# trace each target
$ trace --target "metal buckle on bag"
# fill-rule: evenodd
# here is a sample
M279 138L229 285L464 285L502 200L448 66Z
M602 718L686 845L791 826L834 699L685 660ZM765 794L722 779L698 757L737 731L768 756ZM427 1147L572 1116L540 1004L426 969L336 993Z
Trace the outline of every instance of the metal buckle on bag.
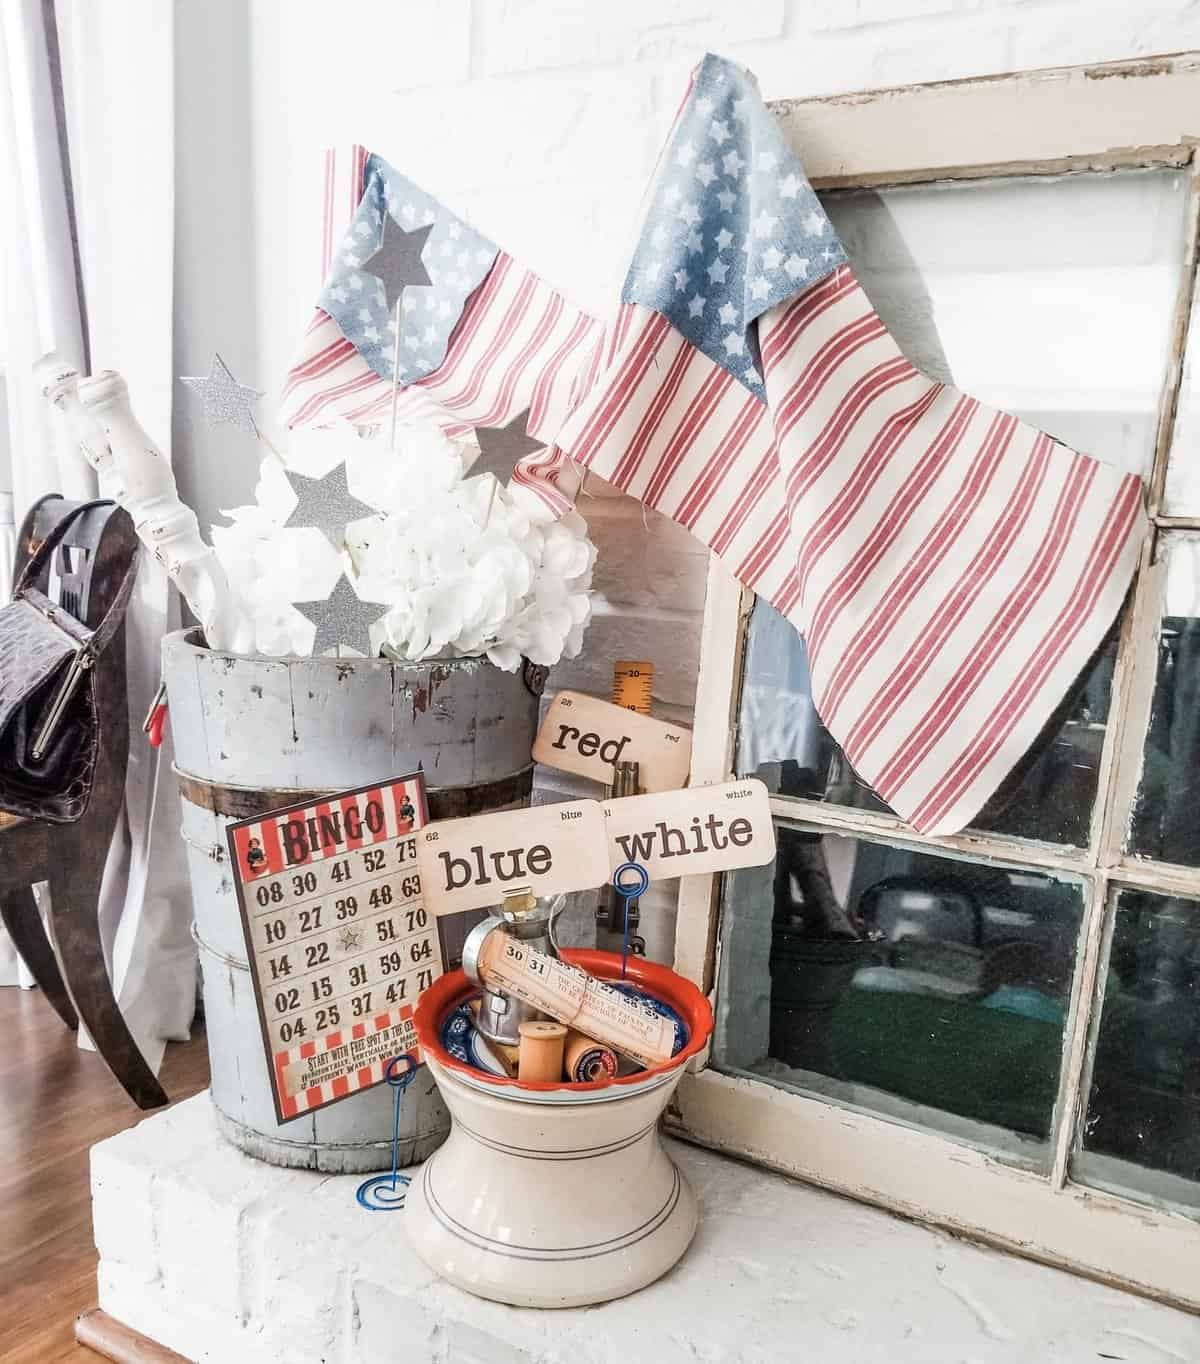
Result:
M85 674L90 670L95 661L91 651L87 646L80 646L68 667L61 684L42 721L31 748L31 756L36 761L40 761L53 740L68 706Z

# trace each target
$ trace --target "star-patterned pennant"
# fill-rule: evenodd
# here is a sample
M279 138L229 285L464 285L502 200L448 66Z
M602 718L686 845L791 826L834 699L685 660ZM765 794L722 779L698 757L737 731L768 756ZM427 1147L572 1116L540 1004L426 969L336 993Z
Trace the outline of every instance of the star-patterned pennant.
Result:
M499 248L374 154L366 160L362 196L317 302L374 373L390 382L397 334L396 301L400 297L399 380L407 385L434 372L444 360L449 339L467 301L493 267Z
M491 473L501 485L507 484L517 463L528 455L545 448L546 442L530 436L527 429L530 415L529 409L525 409L503 426L495 427L475 427L475 433L481 450L468 471L468 477Z
M346 525L350 522L378 514L377 510L352 495L348 490L346 465L343 460L322 478L311 478L285 468L284 474L299 501L284 523L284 528L318 528L337 550L344 545Z
M260 434L250 408L264 393L241 384L237 381L219 355L214 354L208 376L180 376L183 383L196 392L201 401L206 421L210 428L229 423L253 435Z
M296 609L316 626L311 653L315 657L336 646L351 648L362 654L371 655L369 630L390 609L389 604L365 601L356 593L346 575L341 573L328 599L293 603Z
M760 97L752 76L730 62L709 55L700 66L663 158L650 210L623 291L623 301L643 304L664 314L690 342L761 398L765 397L755 321L771 308L823 278L846 261L845 251L777 122Z

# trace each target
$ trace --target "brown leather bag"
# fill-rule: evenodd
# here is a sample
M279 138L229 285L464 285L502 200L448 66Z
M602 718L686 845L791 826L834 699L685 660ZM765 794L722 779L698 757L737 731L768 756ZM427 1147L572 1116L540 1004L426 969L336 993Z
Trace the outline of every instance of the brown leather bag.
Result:
M95 690L95 664L120 628L136 577L137 555L132 553L119 589L100 622L91 631L36 587L53 553L76 520L91 508L113 506L109 501L83 503L65 514L47 535L25 567L15 587L12 602L0 610L0 812L65 824L82 818L90 799L100 745L100 711Z

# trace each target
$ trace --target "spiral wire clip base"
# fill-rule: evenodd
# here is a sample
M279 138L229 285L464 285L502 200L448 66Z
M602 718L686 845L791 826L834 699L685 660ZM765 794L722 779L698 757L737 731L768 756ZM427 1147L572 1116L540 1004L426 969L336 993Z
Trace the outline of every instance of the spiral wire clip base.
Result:
M356 1200L362 1208L372 1211L393 1211L404 1207L409 1178L398 1173L399 1125L403 1093L416 1076L419 1063L416 1056L410 1052L391 1058L384 1067L384 1080L394 1091L394 1104L391 1173L373 1176L362 1182L356 1190Z

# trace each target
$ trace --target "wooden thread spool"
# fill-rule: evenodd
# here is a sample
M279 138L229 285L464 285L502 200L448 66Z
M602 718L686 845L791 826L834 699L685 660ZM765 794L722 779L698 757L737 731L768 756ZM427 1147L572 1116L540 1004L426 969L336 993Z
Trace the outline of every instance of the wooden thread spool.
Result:
M518 1080L541 1083L553 1083L561 1080L563 1071L563 1054L567 1031L565 1024L547 1020L522 1022L519 1026L520 1040L518 1067Z
M573 1029L567 1035L564 1050L564 1068L568 1080L574 1082L592 1082L616 1075L618 1068L618 1058L611 1048Z

